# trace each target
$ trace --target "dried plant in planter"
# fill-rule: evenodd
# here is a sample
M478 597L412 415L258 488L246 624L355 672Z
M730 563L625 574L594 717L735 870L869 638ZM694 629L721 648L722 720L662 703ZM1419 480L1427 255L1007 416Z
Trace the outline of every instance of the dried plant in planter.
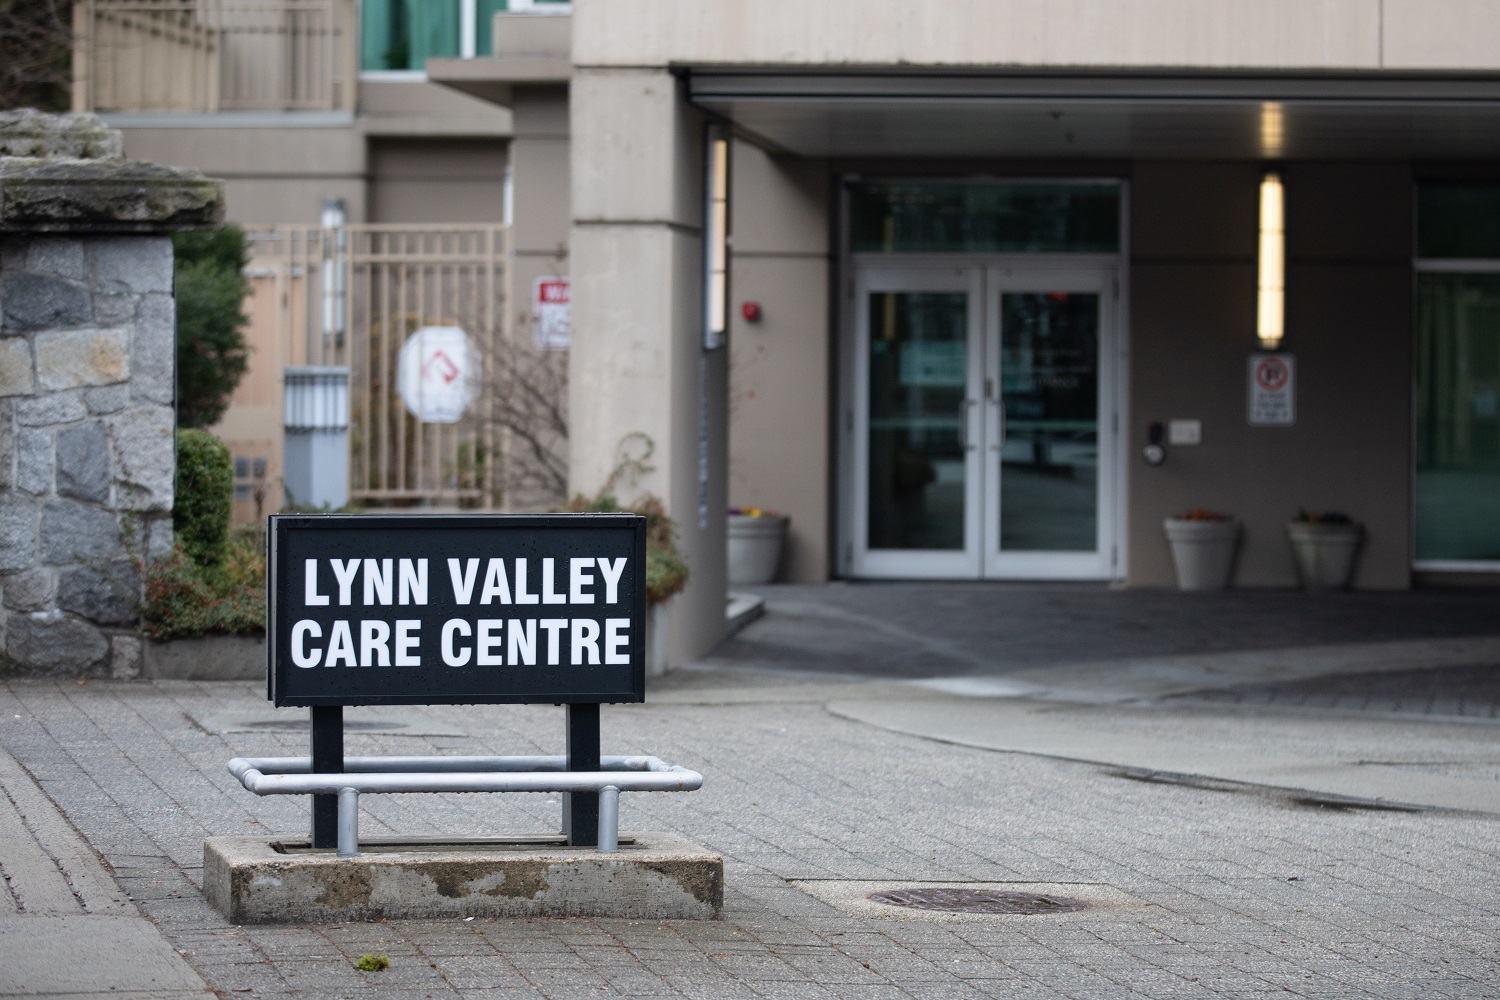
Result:
M678 547L676 527L659 498L649 493L642 494L628 504L622 504L616 495L620 481L627 478L633 483L638 476L653 469L647 462L654 451L654 441L647 435L637 432L625 436L617 448L617 464L604 484L593 497L576 496L560 510L569 513L634 513L644 516L647 522L647 553L646 574L648 606L661 604L685 588L689 578L689 568L686 558ZM639 445L639 455L631 455L631 444Z

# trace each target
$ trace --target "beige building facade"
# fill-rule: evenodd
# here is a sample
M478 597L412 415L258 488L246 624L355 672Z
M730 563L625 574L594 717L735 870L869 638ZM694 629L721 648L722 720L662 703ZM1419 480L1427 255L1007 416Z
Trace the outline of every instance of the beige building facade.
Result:
M1197 508L1233 514L1243 525L1234 586L1291 587L1298 582L1285 524L1301 510L1343 512L1365 529L1353 586L1380 589L1490 579L1500 568L1500 56L1500 8L1483 0L963 0L935 5L899 0L582 0L538 15L465 3L466 18L493 16L489 49L426 59L422 80L366 77L344 126L198 131L142 118L124 124L131 154L224 175L232 219L279 222L335 196L376 222L502 217L512 222L514 310L536 276L572 275L568 454L570 490L590 493L610 478L627 437L650 437L653 469L635 485L664 497L691 559L694 580L672 608L673 659L703 655L723 637L726 507L769 507L792 518L779 578L1070 580L1133 586L1174 585L1163 519ZM495 215L495 178L510 170L513 216ZM722 249L728 287L713 281ZM1279 191L1280 216L1261 206Z
M250 371L215 431L230 444L236 459L236 516L249 522L297 497L283 461L284 368L335 364L351 369L351 496L357 503L411 505L555 504L563 492L528 475L506 479L491 458L507 447L500 408L483 405L499 393L497 369L524 354L530 369L560 372L562 359L535 359L527 350L530 290L537 277L567 277L568 161L566 4L499 0L216 0L166 5L134 0L89 0L75 5L75 107L98 112L123 133L129 154L197 167L225 182L227 217L251 233ZM424 327L456 325L468 329L483 396L456 433L405 418L396 394L395 354L403 339ZM507 57L518 84L497 104L493 78L479 97L433 82L445 65L452 71L498 55ZM494 40L493 18L526 23ZM518 203L514 197L517 176L532 194Z
M768 506L792 515L784 578L808 582L844 577L1097 580L1144 587L1174 584L1162 520L1196 507L1232 513L1244 524L1234 585L1284 588L1298 582L1284 525L1301 509L1344 512L1365 526L1354 586L1401 589L1427 579L1473 579L1496 569L1494 433L1495 337L1488 247L1446 230L1484 227L1495 168L1500 59L1483 40L1500 32L1500 11L1482 2L1191 0L818 3L582 0L574 5L572 110L575 321L572 469L581 487L607 475L619 430L644 429L660 444L655 482L689 537L697 578L678 637L683 654L704 652L717 638L710 612L722 594L723 504ZM731 134L729 347L704 352L705 131L717 125ZM1284 335L1272 345L1257 338L1261 182L1273 172L1284 190ZM1272 354L1293 374L1293 413L1254 412L1254 356ZM1144 460L1159 425L1165 462Z

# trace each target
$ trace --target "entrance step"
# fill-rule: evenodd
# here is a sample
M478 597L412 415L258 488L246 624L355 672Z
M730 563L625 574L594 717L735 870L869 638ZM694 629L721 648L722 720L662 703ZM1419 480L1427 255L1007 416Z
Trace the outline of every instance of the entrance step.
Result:
M765 614L765 598L755 594L730 592L727 596L726 611L726 638L732 636L749 624Z

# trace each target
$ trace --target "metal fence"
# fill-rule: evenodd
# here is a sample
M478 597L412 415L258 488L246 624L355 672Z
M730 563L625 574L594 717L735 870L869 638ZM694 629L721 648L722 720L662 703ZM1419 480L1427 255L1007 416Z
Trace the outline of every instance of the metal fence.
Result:
M353 111L359 59L354 0L78 0L74 5L73 108L77 111L207 113L222 111Z
M509 230L503 226L348 225L343 227L283 226L249 230L256 302L251 309L252 366L343 365L350 367L350 494L353 501L379 506L433 505L472 508L496 507L503 501L503 429L495 413L495 388L507 338ZM471 379L476 392L461 416L449 423L419 420L409 383L404 398L398 380L401 353L419 330L457 327L467 335L467 357L444 358L457 378Z

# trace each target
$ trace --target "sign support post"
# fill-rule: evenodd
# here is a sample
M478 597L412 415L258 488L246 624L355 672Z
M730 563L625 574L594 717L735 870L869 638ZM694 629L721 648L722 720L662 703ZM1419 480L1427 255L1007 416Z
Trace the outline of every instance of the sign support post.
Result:
M342 773L344 769L342 706L311 706L311 747L312 769L315 773ZM334 794L313 794L312 799L312 847L317 848L337 848L338 796Z
M344 774L343 706L418 704L550 704L567 706L565 771L586 774L601 772L600 705L644 701L646 520L637 514L538 515L272 515L269 524L270 699L278 706L311 708L311 768L316 775ZM569 845L598 847L601 791L573 791L563 799L562 829ZM312 837L315 848L333 848L339 844L338 796L321 789L313 793Z
M598 771L601 767L600 704L567 704L567 771ZM572 792L564 794L562 831L569 846L598 846L598 826L599 792Z

